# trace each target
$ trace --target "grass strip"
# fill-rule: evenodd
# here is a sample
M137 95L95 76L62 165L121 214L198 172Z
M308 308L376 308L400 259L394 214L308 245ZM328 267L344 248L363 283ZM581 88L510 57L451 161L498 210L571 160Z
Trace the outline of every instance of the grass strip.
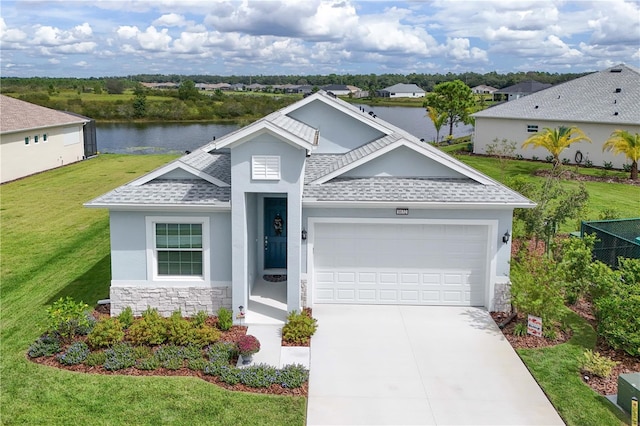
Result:
M582 381L580 371L580 360L585 349L594 349L596 341L596 334L592 327L587 322L574 312L568 310L566 321L568 325L573 331L572 339L563 344L546 348L517 350L519 355L567 425L586 426L601 426L626 424L624 416L620 410Z

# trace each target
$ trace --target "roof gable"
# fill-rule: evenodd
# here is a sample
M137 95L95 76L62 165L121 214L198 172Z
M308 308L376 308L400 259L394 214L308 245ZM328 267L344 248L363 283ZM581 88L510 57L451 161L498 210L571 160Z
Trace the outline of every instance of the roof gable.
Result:
M415 84L399 83L382 89L382 91L392 92L399 93L425 93L425 91L421 88Z
M18 132L18 131L42 128L76 124L82 124L90 121L90 119L72 114L44 107L17 99L4 95L0 95L0 109L2 112L0 115L0 133Z
M615 124L640 124L640 70L627 65L621 64L602 71L593 73L537 92L513 101L503 103L473 114L477 118L501 118L564 121L568 123L593 122Z

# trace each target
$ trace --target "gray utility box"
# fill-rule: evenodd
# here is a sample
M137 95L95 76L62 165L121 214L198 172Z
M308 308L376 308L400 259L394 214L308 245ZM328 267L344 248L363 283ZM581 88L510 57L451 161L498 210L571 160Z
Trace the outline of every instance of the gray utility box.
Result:
M640 373L628 373L619 375L618 380L617 405L623 408L626 412L630 413L631 409L631 401L634 396L640 400Z

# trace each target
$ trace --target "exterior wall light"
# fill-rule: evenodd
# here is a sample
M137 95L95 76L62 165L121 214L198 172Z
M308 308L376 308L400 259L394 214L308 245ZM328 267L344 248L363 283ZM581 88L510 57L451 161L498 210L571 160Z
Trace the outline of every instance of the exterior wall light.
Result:
M510 234L509 231L506 231L502 238L502 242L506 244L507 243L508 243L510 238Z
M301 236L302 240L306 240L307 238L307 232L304 228L301 232Z

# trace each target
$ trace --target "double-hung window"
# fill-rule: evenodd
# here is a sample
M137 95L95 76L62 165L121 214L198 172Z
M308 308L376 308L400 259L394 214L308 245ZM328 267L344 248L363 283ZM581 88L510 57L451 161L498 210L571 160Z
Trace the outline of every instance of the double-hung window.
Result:
M147 219L147 229L150 234L149 248L149 261L153 277L160 279L205 279L208 275L208 262L207 258L208 248L208 218L170 218L156 217Z

